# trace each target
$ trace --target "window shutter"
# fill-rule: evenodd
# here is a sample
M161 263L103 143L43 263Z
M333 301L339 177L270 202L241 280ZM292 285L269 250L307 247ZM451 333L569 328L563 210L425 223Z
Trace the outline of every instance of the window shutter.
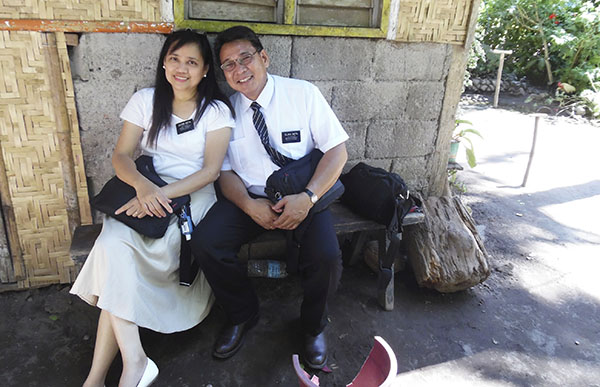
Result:
M338 0L334 1L322 0L297 0L297 14L296 23L302 25L317 25L336 26L359 27L379 27L380 11L381 0Z
M282 6L278 6L277 0L248 0L222 1L189 0L188 19L195 19L229 21L242 21L259 22L280 23L283 17Z

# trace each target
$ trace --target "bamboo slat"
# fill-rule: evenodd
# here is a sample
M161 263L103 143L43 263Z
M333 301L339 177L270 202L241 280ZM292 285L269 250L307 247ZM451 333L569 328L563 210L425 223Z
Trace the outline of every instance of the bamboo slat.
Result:
M58 0L54 1L40 0L0 0L0 18L13 19L33 19L68 20L109 21L107 20L124 21L160 21L160 0Z
M56 32L56 36L58 53L60 60L60 66L64 92L65 102L68 115L72 156L72 162L74 170L75 186L80 220L79 223L83 225L92 224L92 216L89 201L87 181L85 173L84 162L79 131L79 126L75 101L75 95L70 66L70 62L67 49L67 40L65 34Z
M433 42L457 44L464 44L467 35L469 24L469 17L472 5L472 0L401 0L398 19L398 28L396 39L400 41L427 42Z
M73 135L76 124L70 70L66 63L66 42L63 34L13 31L1 31L0 36L0 64L2 69L0 81L0 130L4 175L0 182L5 181L7 192L3 192L2 201L4 207L14 219L14 224L9 224L9 228L16 230L16 241L11 240L13 262L23 261L24 272L15 264L15 275L20 278L19 287L28 287L60 282L66 283L71 281L73 264L68 253L71 237L71 230L79 220L89 219L89 208L80 209L79 203L87 203L87 193L83 199L85 178L78 135ZM10 205L6 206L5 195Z

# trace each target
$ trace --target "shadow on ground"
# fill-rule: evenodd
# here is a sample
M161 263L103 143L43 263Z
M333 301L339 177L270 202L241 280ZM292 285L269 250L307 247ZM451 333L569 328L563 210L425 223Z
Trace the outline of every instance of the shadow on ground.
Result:
M477 109L463 116L486 130L486 145L477 147L480 167L459 173L469 189L463 196L484 236L492 274L484 283L459 293L443 294L417 287L409 268L398 274L395 283L396 308L390 312L381 311L376 301L376 277L364 263L344 269L341 286L331 303L329 333L331 374L318 373L322 386L343 386L351 381L369 352L375 335L380 335L391 345L398 358L398 386L599 386L600 364L600 291L597 284L600 233L591 212L600 208L600 182L597 178L571 179L555 166L549 173L555 181L540 177L541 166L548 164L543 151L537 157L527 190L518 188L528 153L528 137L519 144L503 144L495 139L494 128L484 123L504 121L510 127L518 126L509 120L527 120L523 127L529 127L530 119L519 114ZM243 348L231 360L219 361L211 358L211 348L222 317L221 311L216 307L204 322L187 332L165 335L143 330L142 339L148 354L161 369L155 386L297 386L291 358L300 348L298 318L301 294L298 278L293 277L284 280L254 279L261 302L261 320L249 334ZM2 386L80 386L91 364L98 311L68 293L69 287L56 285L47 288L0 294L0 373ZM117 386L121 361L115 361L107 379L107 387ZM597 160L592 158L570 167L567 172L586 166L592 173ZM581 144L598 144L593 132L582 131ZM571 148L575 159L581 153L592 155L591 149ZM506 129L496 137L505 138Z

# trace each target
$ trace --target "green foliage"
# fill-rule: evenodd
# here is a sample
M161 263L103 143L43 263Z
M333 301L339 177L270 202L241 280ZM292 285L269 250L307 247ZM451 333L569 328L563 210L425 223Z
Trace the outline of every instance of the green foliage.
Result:
M458 181L458 179L457 170L449 170L448 173L448 180L450 185L454 190L459 192L463 194L467 192L467 188L465 184L462 182Z
M474 151L474 147L470 136L475 135L483 138L479 132L475 129L470 126L473 123L467 120L457 119L455 121L455 129L452 136L452 140L461 142L465 149L467 161L470 167L473 168L477 165L476 159ZM470 127L460 127L461 124L466 125Z
M465 72L463 83L463 92L466 87L472 86L471 74L478 66L481 62L481 67L487 60L487 56L484 47L482 43L483 33L481 26L477 24L473 42L469 51L467 62L467 69Z
M600 1L570 0L484 0L480 15L479 22L484 32L482 39L483 46L508 50L513 50L513 54L506 57L505 67L508 72L513 72L520 76L526 75L529 80L539 83L553 83L557 81L565 82L575 86L578 91L591 87L588 73L592 75L592 82L600 82L600 16ZM484 67L481 72L488 70Z
M588 110L590 111L591 115L597 118L600 117L600 91L595 91L587 89L583 91L580 95L580 97Z

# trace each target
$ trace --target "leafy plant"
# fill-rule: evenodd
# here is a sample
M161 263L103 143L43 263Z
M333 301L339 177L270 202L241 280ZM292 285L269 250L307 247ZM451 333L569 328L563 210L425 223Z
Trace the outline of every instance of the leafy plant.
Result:
M489 47L513 50L513 54L508 56L505 63L507 72L513 72L520 76L525 75L531 82L553 84L557 80L571 84L579 91L589 87L589 73L593 76L592 82L600 81L600 42L600 1L578 0L484 0L479 20L484 32L482 43Z
M473 168L477 165L474 149L473 143L470 137L473 135L480 136L478 137L483 138L479 132L475 129L471 127L472 123L471 121L460 119L455 119L455 129L452 136L452 141L458 142L462 142L465 149L467 161L470 167ZM459 125L469 125L469 127L462 127Z

